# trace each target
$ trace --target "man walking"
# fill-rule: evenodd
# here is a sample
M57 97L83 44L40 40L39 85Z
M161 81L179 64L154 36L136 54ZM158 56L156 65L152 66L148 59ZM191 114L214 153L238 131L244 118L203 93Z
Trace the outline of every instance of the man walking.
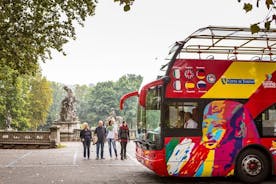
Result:
M104 159L103 155L104 153L104 144L106 137L106 129L103 125L103 121L101 119L98 123L98 127L95 129L94 134L96 134L98 138L96 145L96 158L98 161L99 157L99 151L101 148L101 159Z

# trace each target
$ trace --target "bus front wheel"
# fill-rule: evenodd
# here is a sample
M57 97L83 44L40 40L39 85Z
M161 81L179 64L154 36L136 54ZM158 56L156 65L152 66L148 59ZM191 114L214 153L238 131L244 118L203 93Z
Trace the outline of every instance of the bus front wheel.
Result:
M265 154L260 151L256 149L247 149L240 154L237 160L236 167L236 176L241 180L247 183L258 183L264 180L268 177L270 168L268 159Z

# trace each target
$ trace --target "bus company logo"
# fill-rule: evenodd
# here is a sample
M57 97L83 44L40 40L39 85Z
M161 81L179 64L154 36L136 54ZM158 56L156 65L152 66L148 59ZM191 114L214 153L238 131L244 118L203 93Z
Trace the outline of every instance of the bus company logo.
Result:
M195 75L193 71L191 70L193 69L188 69L184 71L184 74L185 78L189 79L189 80L193 78Z
M266 88L276 88L276 82L272 81L271 78L272 80L272 75L270 74L266 74L266 79L263 83L263 87Z
M223 83L224 85L227 84L227 79L225 78L221 78L222 85Z
M213 74L208 74L206 78L208 83L211 83L212 84L216 82L216 76Z
M205 77L205 70L202 68L198 68L196 72L196 75L198 79L204 79Z
M254 85L255 83L255 79L238 79L226 78L225 77L221 78L221 80L222 84L226 85L227 84L236 84L240 85L238 84L247 85Z

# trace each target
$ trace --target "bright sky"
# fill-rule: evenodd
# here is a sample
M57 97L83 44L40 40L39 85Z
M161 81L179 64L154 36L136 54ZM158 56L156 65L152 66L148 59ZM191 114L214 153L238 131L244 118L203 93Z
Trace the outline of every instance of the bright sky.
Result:
M77 27L77 40L69 42L64 48L68 56L64 56L60 53L52 52L53 59L41 64L43 74L48 80L59 82L66 84L87 84L100 82L110 80L117 81L123 74L139 74L147 78L155 78L161 65L160 60L163 60L168 53L170 46L176 41L183 40L196 30L210 25L215 26L222 26L247 27L251 24L262 20L266 15L262 9L246 14L242 9L243 4L236 1L238 0L208 0L204 1L170 0L136 0L136 1L129 12L124 12L122 7L110 0L100 0L97 6L95 15L87 20L84 27Z

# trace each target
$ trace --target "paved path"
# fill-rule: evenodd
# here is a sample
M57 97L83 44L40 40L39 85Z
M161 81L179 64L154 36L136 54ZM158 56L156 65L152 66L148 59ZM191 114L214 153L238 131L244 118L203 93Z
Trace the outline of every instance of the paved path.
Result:
M233 178L199 178L195 179L191 178L163 178L159 177L136 161L134 157L134 144L130 143L128 146L128 159L123 161L114 159L110 160L108 155L107 146L105 144L105 160L95 160L95 146L92 146L92 157L89 161L82 158L82 146L80 142L67 143L63 143L67 147L58 149L30 150L0 149L0 184L50 184L54 183L75 184L86 184L90 183L97 184L137 184L160 183L199 183L197 184L218 183L222 184L231 183L240 183ZM264 183L276 183L276 179L275 177ZM116 148L121 148L118 144Z

